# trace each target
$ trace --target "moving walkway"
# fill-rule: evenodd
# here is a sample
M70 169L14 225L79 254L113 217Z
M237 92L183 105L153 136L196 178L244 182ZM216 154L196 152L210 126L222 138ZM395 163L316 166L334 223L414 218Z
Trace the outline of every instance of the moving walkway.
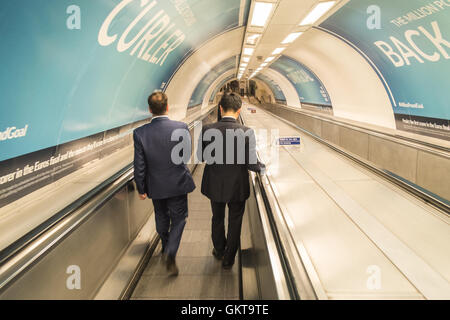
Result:
M263 128L279 130L279 136L297 136L301 138L301 146L279 146L275 140L258 140L259 156L268 166L268 175L251 174L251 195L246 207L239 256L232 271L224 271L211 254L209 202L200 193L199 188L203 165L190 165L198 189L189 197L189 217L178 255L180 274L177 278L168 278L161 262L159 243L155 231L150 201L138 202L131 164L27 235L0 252L0 299L281 299L448 299L450 294L449 227L450 221L447 212L429 204L319 141L312 135L284 119L246 102L241 115L242 122L258 131ZM212 107L207 113L192 118L190 129L195 142L196 126L216 120L216 108ZM81 288L68 289L72 280L73 266L80 266ZM118 234L113 230L119 225L124 227L124 234ZM278 158L271 157L274 149Z

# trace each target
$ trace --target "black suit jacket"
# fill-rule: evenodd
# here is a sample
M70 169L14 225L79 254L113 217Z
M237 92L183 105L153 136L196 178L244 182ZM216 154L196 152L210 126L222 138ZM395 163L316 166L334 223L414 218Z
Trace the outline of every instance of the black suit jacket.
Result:
M256 153L256 141L255 134L253 130L240 124L234 119L225 117L219 122L207 125L203 127L198 149L198 159L207 162L204 170L201 189L202 193L212 201L226 203L244 201L249 197L250 191L248 170L260 172L265 166L257 160ZM212 162L204 156L210 153L216 156L216 152L210 152L214 146L218 146L216 150L220 147L216 142L215 137L205 140L205 134L211 129L215 129L217 133L221 134L223 138L222 150L223 156L222 161L218 161ZM228 143L232 143L231 145L234 151L234 157L229 155L229 160L227 163L227 155L231 151L226 147ZM227 130L236 134L239 138L227 136ZM237 140L242 138L245 143L243 147L239 145ZM244 157L239 158L243 153Z
M133 134L135 151L134 160L134 174L138 192L142 194L146 193L150 199L165 199L189 193L195 189L195 185L190 172L185 163L177 164L173 162L171 156L173 148L180 142L172 140L172 133L178 129L187 130L184 138L189 140L186 144L190 146L191 142L188 127L185 123L171 120L165 117L153 119L150 123L136 129Z

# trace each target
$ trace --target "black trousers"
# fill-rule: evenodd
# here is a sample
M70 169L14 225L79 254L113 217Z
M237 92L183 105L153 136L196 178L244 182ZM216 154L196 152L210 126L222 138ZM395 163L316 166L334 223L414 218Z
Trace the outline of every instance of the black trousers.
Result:
M179 247L183 231L185 227L188 214L188 203L187 194L165 199L153 199L155 214L156 229L161 239L163 251L169 256L175 258L177 252Z
M239 202L222 203L211 201L211 206L213 214L212 221L212 239L214 247L219 253L224 253L224 262L228 264L234 263L236 254L239 247L243 215L245 210L245 201ZM225 218L225 207L227 204L229 209L228 224L228 229L227 236L225 239L225 226L224 222Z

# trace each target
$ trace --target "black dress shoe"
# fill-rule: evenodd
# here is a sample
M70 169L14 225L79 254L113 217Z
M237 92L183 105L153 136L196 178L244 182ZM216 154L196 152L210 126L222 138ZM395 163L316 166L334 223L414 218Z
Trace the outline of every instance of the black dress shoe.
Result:
M224 255L225 254L218 252L214 247L212 253L215 258L219 260L222 260Z
M168 273L169 276L177 276L179 272L179 271L174 258L169 256L167 256L166 261L166 266Z
M235 263L231 263L224 261L222 264L223 269L226 270L231 270L234 264Z

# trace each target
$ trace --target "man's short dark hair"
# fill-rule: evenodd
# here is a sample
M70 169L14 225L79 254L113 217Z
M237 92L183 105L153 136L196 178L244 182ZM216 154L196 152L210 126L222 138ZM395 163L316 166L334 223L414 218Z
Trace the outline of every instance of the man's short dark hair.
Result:
M167 110L168 104L168 99L166 94L162 92L154 92L154 93L150 95L148 99L148 103L151 113L156 116L165 114Z
M220 106L222 107L224 112L228 112L231 111L236 112L241 109L242 103L241 99L238 94L232 93L224 93L219 103Z

